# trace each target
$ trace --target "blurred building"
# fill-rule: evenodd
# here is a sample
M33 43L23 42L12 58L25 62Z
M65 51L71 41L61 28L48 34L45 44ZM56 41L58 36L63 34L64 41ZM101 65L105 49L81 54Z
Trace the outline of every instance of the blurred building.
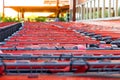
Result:
M70 19L72 20L74 17L77 21L82 20L91 20L95 19L93 20L108 19L119 19L120 13L120 0L70 0ZM73 4L74 5L75 3L75 10L74 8Z
M58 1L59 5L59 6L68 5L69 5L69 0L48 0L44 0L44 4L52 5L56 5L57 1Z
M69 0L36 0L34 3L34 0L11 0L11 4L9 0L3 0L4 2L3 9L10 8L14 10L18 13L18 18L24 18L25 17L25 13L32 12L33 13L37 12L41 13L43 12L50 13L54 13L51 15L48 16L50 17L58 17L63 14L68 12L69 10ZM6 13L4 12L3 12L4 14ZM24 5L23 3L24 1Z

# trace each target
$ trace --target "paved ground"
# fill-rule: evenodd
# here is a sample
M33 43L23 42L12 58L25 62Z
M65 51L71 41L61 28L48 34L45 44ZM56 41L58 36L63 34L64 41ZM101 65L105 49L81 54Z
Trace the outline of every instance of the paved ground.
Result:
M66 76L60 75L39 75L35 78L29 78L28 76L22 75L16 75L18 76L13 75L15 76L9 75L5 76L1 76L0 79L1 80L120 80L120 78L116 78L106 77L102 76L104 77L99 76L93 77L95 76L90 76L88 77L84 75L82 76L83 75L77 76L68 76L64 75ZM30 74L30 76L31 76L31 75Z

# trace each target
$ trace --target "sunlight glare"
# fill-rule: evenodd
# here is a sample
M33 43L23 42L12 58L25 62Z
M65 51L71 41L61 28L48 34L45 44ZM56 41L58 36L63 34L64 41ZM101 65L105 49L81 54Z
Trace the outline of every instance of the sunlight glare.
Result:
M47 6L45 5L44 4L44 0L4 0L5 2L5 6ZM15 17L19 14L14 10L9 8L5 8L5 16L8 17ZM28 17L33 15L34 16L48 16L52 14L54 13L43 13L43 12L41 13L37 12L39 13L33 13L31 12L27 13L29 12L25 13L25 16ZM3 7L2 0L0 0L0 13L2 13L3 9ZM51 4L51 6L52 6L52 5Z

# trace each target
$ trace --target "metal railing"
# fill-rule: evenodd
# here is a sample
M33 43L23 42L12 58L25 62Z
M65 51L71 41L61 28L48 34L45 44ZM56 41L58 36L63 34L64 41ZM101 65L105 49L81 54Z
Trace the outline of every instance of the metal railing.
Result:
M76 21L83 20L91 20L96 19L94 20L99 19L118 19L120 15L120 0L89 0L81 4L77 4L76 7Z

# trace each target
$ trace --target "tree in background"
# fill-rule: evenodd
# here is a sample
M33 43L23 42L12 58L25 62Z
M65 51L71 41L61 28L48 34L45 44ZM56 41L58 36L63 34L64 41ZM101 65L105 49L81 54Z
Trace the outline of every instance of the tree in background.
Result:
M0 12L0 23L2 20L2 14Z
M64 17L59 17L59 21L66 21Z
M118 12L118 16L120 16L120 8L119 6Z
M3 20L3 22L19 22L17 18L15 16L14 18L10 17L5 17Z
M37 22L45 22L47 18L45 17L36 17L35 20Z

